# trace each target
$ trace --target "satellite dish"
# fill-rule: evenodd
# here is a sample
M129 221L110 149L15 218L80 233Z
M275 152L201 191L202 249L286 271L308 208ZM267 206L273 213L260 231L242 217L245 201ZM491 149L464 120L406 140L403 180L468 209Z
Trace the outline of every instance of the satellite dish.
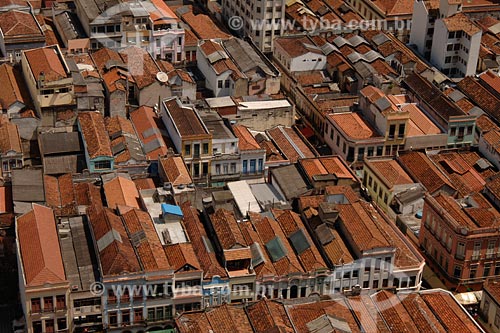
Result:
M159 82L166 83L168 80L168 75L164 72L158 72L156 75L156 77Z

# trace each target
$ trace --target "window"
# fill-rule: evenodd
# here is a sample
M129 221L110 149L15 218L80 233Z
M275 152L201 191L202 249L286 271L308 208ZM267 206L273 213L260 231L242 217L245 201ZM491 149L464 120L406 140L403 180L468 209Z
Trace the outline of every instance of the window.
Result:
M467 129L467 135L471 135L473 131L473 126L468 126Z
M65 295L57 295L56 298L56 308L59 309L65 309L66 306L65 301Z
M456 129L455 127L451 127L450 130L450 136L455 136L456 134Z
M194 144L193 154L195 157L199 157L200 155L200 144Z
M41 305L40 298L35 298L31 299L31 312L34 313L39 313L41 309Z
M365 266L364 270L365 272L369 272L371 269L371 261L370 259L366 259L365 262Z
M500 275L500 262L497 262L495 266L495 275Z
M472 260L479 260L480 256L481 246L481 242L475 242L474 245L472 257Z
M221 89L223 88L223 81L222 80L218 80L218 88Z
M191 154L191 146L192 145L188 144L187 145L186 144L184 148L185 154L185 156L190 156Z
M45 323L45 332L48 333L53 333L54 331L54 320L50 319L52 320L46 320Z
M400 139L404 138L405 130L405 124L400 124L398 132L398 139Z
M488 259L493 257L495 248L496 242L495 240L490 240L488 243L486 254L486 258L488 258Z
M229 80L225 80L225 87L226 89L230 87L230 81Z
M129 324L130 322L130 311L128 310L122 310L122 323L125 324Z
M250 160L250 171L251 173L255 173L256 171L256 161L257 160L254 159Z
M455 32L453 31L454 32L449 32L448 39L452 39L455 38Z
M220 175L221 171L221 166L220 164L216 164L215 168L216 172L216 175Z
M462 267L460 266L455 266L454 268L454 272L453 276L457 278L460 278L462 274Z
M451 63L451 59L453 59L449 56L447 57L445 57L445 63L447 64Z
M395 134L396 126L395 124L391 124L389 129L389 133L388 138L390 139L394 139Z
M477 270L477 265L475 265L470 267L469 278L472 279L476 278Z
M258 160L258 171L261 172L263 171L263 160L262 158Z
M207 143L203 143L203 154L208 154L209 150L209 144Z
M465 255L465 243L461 242L458 242L457 245L456 254L455 256L456 258L461 260L464 259Z
M94 164L94 169L99 170L104 170L111 169L111 161L95 161Z
M483 275L484 277L488 277L490 274L491 269L491 265L490 263L486 263L484 266Z
M453 49L453 44L448 44L447 47L447 51L452 51Z
M113 312L109 313L109 324L113 326L116 326L118 322L117 314L116 312Z
M47 297L44 297L44 311L53 311L54 307L53 306L53 297L51 296Z
M66 318L58 318L57 320L57 324L58 330L62 330L67 329L67 325Z
M249 173L248 172L248 162L249 161L245 160L243 162L242 170L243 174Z
M143 320L143 309L134 309L134 321L135 323L139 322Z
M224 163L223 166L223 172L224 174L228 174L229 172L229 167L228 163Z

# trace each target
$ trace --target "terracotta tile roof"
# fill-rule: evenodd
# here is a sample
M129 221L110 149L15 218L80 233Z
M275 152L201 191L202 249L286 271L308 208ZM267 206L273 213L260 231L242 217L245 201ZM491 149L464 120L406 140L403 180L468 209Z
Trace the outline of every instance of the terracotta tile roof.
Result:
M360 200L360 198L353 189L352 187L348 186L341 186L338 185L334 186L326 186L325 189L325 195L336 195L343 194L350 203L354 203Z
M241 333L252 333L254 332L243 307L237 307L224 304L224 305L214 308L198 312L186 313L176 319L176 323L181 333L200 333L208 331L215 333L224 333L228 332Z
M136 250L137 255L142 268L145 271L152 271L167 270L171 268L166 256L151 219L148 213L137 209L132 209L122 215L124 224L132 243ZM138 238L137 242L133 241Z
M114 117L108 117L104 118L105 125L106 129L110 137L119 136L125 134L131 134L135 136L135 132L132 124L129 120L124 117L120 116L116 116Z
M312 39L306 36L301 36L299 37L281 37L274 40L275 44L280 45L281 48L287 52L290 57L293 58L306 54L310 52L317 54L324 55L320 48L317 47L312 40Z
M177 98L173 98L163 102L168 111L171 116L173 121L179 132L181 136L208 136L209 134L204 125L201 121L199 117L197 116L196 111L191 108L185 107L182 106Z
M374 171L375 175L380 178L387 188L391 189L397 185L412 184L413 182L409 175L404 171L397 161L393 160L365 160L365 165Z
M492 117L496 119L500 119L500 100L498 99L490 92L471 76L469 76L459 81L457 85L460 90L465 94L477 105L486 112Z
M257 277L260 278L266 276L279 276L268 253L265 249L263 241L260 238L257 232L253 227L250 221L245 222L240 222L240 228L247 244L251 244L251 246L256 247L258 246L261 251L260 257L261 255L262 262L257 264L253 264L254 271ZM284 260L286 258L282 258L278 261Z
M142 106L130 113L130 119L136 131L139 138L144 145L156 140L158 143L158 147L146 153L147 157L152 160L157 160L159 155L163 156L167 154L168 149L161 131L166 132L164 125L160 117L158 117L152 107Z
M214 214L210 215L210 219L217 237L221 245L224 250L228 250L233 248L236 246L244 247L248 245L245 241L234 215L230 212L224 209L218 209Z
M232 127L235 135L239 140L238 143L238 147L240 151L258 150L262 149L257 142L253 136L250 132L247 127L240 125L236 125Z
M291 128L280 126L272 128L266 132L270 137L282 153L290 162L294 163L300 158L308 158L315 157L315 153L311 150L300 136Z
M98 249L103 276L121 275L125 273L141 272L141 267L132 245L130 241L122 221L119 216L115 215L108 207L100 210L93 206L87 210L94 237L98 245Z
M202 14L195 15L192 11L186 13L181 17L183 21L187 23L198 38L203 40L214 39L227 39L232 36L221 30L209 16Z
M499 281L495 280L486 280L486 281L483 286L483 288L496 302L500 302L500 285Z
M432 161L437 165L444 174L448 176L454 186L462 196L464 196L472 192L481 191L486 183L486 180L490 175L491 170L485 170L480 173L474 166L481 157L476 152L472 152L469 154L464 154L457 152L445 152L431 156Z
M151 85L156 82L158 82L156 78L156 74L161 71L159 67L155 61L149 53L141 48L134 46L130 46L120 51L120 55L124 62L127 66L129 72L132 76L136 84L139 89L143 89Z
M273 210L273 214L281 227L286 237L290 240L290 237L300 230L310 246L301 253L297 255L300 262L306 271L313 271L313 270L327 267L327 266L311 238L302 221L299 215L289 210L283 211Z
M74 189L76 201L78 205L89 206L94 206L98 210L103 210L103 202L101 194L101 188L93 184L89 183L74 183Z
M105 73L106 69L106 65L111 63L118 64L122 64L123 61L119 53L113 50L106 47L103 47L91 53L91 58L95 64L98 70L101 75Z
M295 332L292 325L282 304L265 298L255 303L250 305L246 309L247 314L250 321L256 332L260 333L269 332L291 333Z
M452 16L442 19L442 20L445 25L449 31L462 31L471 36L476 34L482 30L468 17L462 13L458 13Z
M257 220L252 219L254 228L260 238L261 251L266 251L266 245L271 241L277 237L280 239L287 252L288 255L272 263L278 276L285 276L289 274L304 272L305 271L302 267L299 261L281 228L279 223L273 219L266 217Z
M191 47L197 47L199 39L198 38L191 29L185 29L185 46L186 48Z
M422 293L421 296L431 310L434 315L438 318L440 323L447 332L481 332L477 325L456 301L448 292L442 291L436 291Z
M482 133L492 130L500 130L500 128L492 121L490 117L485 114L483 114L476 119L476 126L480 131Z
M82 136L85 141L88 154L91 159L101 156L109 157L113 157L110 144L108 133L106 132L104 120L103 116L98 112L80 112L78 115L78 121L80 125Z
M58 48L52 47L45 47L41 48L24 51L24 54L27 60L35 80L39 78L40 75L43 71L45 78L45 82L50 82L60 80L68 77L68 74L66 72L65 66L59 56L61 56Z
M492 150L493 149L498 154L500 154L500 130L490 130L482 136L483 140L489 144Z
M346 300L341 298L336 300L331 300L311 303L295 304L287 305L286 307L289 317L295 328L296 332L305 333L311 332L307 326L308 323L322 316L327 315L334 318L338 318L345 321L352 333L360 333L361 331L357 323L357 319L355 318L350 310Z
M13 213L13 207L12 190L12 186L10 185L5 185L0 187L0 212L6 213ZM1 221L0 224L1 226Z
M490 70L487 70L487 71L483 73L479 76L480 82L485 84L486 86L491 88L493 90L498 94L500 94L500 77L494 73Z
M5 37L17 37L24 36L43 37L43 34L34 16L30 13L22 11L14 10L4 12L0 13L0 29Z
M75 193L73 185L72 174L65 174L60 176L54 176L44 175L44 187L46 204L53 209L56 216L67 216L76 215L77 211Z
M380 11L386 15L386 17L391 16L411 15L413 11L413 2L408 0L399 1L395 0L375 0L371 2L380 10Z
M392 331L397 332L415 332L420 330L415 324L413 319L405 309L403 305L397 296L387 291L381 291L372 296L372 300L378 309L380 314Z
M2 82L5 88L0 90L0 109L6 110L12 106L17 102L26 105L30 99L25 86L24 80L21 72L10 64L5 63L0 66L0 82Z
M187 267L191 270L199 270L201 266L191 243L179 243L165 246L164 250L175 272L176 272Z
M66 283L66 279L58 238L54 216L50 208L33 203L33 209L29 212L17 218L17 232L21 258L23 267L25 283L27 287L42 286L48 283L51 284Z
M352 246L357 248L361 252L376 248L387 247L391 246L378 226L365 209L365 206L359 202L349 204L337 205L337 208L344 227L349 236L353 241Z
M441 134L442 132L439 127L432 122L420 109L416 104L407 104L400 108L403 112L408 112L410 116L409 129L407 135L408 137L417 136L421 136L435 134Z
M342 130L348 138L355 140L359 140L368 139L381 136L357 113L353 112L343 113L332 114L328 115L332 122Z
M227 273L218 262L215 252L205 245L204 239L207 242L211 242L210 241L202 223L199 218L199 214L196 208L192 207L190 203L186 201L181 207L184 217L183 221L188 235L191 240L193 249L200 264L200 268L203 270L204 278L206 279L210 279L214 276L219 276L222 278L227 278Z
M134 208L140 208L140 203L139 194L137 189L133 181L119 176L107 182L103 185L105 197L109 208L115 209L119 206L126 206Z
M339 179L350 179L355 181L355 177L345 164L342 161L338 156L323 156L318 158L306 159L302 159L298 161L309 178L313 179L314 176L321 175L335 175Z
M0 154L7 154L8 152L23 153L21 141L17 125L11 122L6 118L2 116L0 119Z
M241 78L244 78L245 76L239 69L235 63L228 55L220 43L214 40L207 40L200 42L199 46L205 57L209 58L213 54L216 52L225 56L219 57L218 60L213 61L209 61L210 65L218 76L228 71L231 71L231 78L235 81Z
M151 178L139 178L133 180L138 190L151 189L155 189L156 187L156 186L153 179Z
M261 141L258 141L259 145L262 149L266 150L266 162L281 161L287 161L287 160L279 151L277 147L272 141L268 140L260 140Z
M191 176L181 156L172 156L164 158L160 158L160 164L166 176L166 181L170 182L174 186L181 185L185 185L193 183Z
M451 189L455 189L453 185L424 153L418 152L410 152L399 156L398 160L408 174L416 181L422 183L431 194L436 192L441 189L447 187Z

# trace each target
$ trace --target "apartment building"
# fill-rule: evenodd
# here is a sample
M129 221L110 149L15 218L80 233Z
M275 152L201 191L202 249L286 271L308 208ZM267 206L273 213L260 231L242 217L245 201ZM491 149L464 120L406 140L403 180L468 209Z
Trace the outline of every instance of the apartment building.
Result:
M388 159L371 159L369 160L365 160L363 168L363 184L372 198L382 210L387 213L392 202L396 194L414 186L413 180L401 167L396 160Z
M239 17L238 22L241 22L241 27L236 26L230 27L242 36L249 37L262 52L267 53L272 52L274 48L274 42L275 38L279 37L283 34L285 25L284 25L286 10L286 1L280 0L264 0L238 1L222 0L222 15L225 20L234 23L235 19L230 21L232 17Z
M98 112L82 112L78 114L78 129L81 134L85 153L86 164L89 171L92 172L107 172L114 169L114 157L111 149L111 145L102 114Z
M240 155L242 168L242 173L242 177L249 176L254 176L258 177L262 176L265 171L265 167L256 170L253 174L249 171L252 169L248 166L255 165L261 165L265 163L266 159L266 151L260 147L260 146L257 142L248 128L240 125L236 125L232 127L234 134L238 139L238 150ZM243 172L244 170L247 172Z
M180 27L179 20L166 4L159 0L152 0L137 2L128 2L116 0L103 3L75 1L77 15L86 33L90 38L90 49L96 50L102 47L119 48L130 46L137 46L147 51L155 58L163 59L172 62L180 62L184 60L184 29Z
M74 93L73 79L59 47L56 44L51 46L23 51L21 57L22 72L29 91L33 99L35 110L42 119L42 125L47 126L54 126L56 122L58 112L73 108L77 105Z
M424 259L414 247L388 218L385 214L367 202L363 201L349 186L332 186L325 188L325 195L313 196L306 196L299 198L299 208L306 225L309 231L313 237L328 265L333 271L328 278L328 285L332 293L350 290L356 290L365 291L390 288L398 290L420 290L423 270L425 265Z
M449 97L444 94L439 88L422 76L418 74L412 74L404 79L402 86L407 89L407 95L412 103L416 103L431 120L444 132L448 134L447 143L447 147L459 147L473 145L474 139L476 114L468 113L458 107L456 103Z
M32 204L32 210L18 217L16 223L17 253L17 258L19 270L19 284L21 301L26 323L26 332L31 333L54 332L73 332L73 320L71 316L70 293L70 284L66 275L59 245L57 229L52 209L38 204Z
M46 43L45 34L31 10L30 12L12 9L4 12L0 12L0 50L5 60L9 60L11 62L17 62L21 60L21 51L36 48L44 47Z
M424 199L423 215L422 219L423 223L420 233L420 245L423 250L429 264L447 287L457 291L480 290L484 281L490 277L500 275L500 264L498 252L498 245L499 235L498 226L500 219L500 214L481 193L473 192L461 199L456 199L444 193L439 193L433 197L427 193Z
M191 107L184 106L178 98L164 99L161 104L161 118L166 128L170 138L175 148L183 157L193 179L200 181L207 181L210 174L210 167L213 154L212 142L213 136L208 130L196 110Z
M445 74L451 77L461 77L475 75L478 62L482 31L471 19L462 12L462 2L458 1L415 1L410 38L410 43L415 45L419 53L429 60Z

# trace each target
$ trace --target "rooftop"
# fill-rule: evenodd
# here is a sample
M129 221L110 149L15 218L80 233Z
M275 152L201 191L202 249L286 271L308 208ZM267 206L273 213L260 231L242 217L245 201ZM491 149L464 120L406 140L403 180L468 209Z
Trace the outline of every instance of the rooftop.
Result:
M103 186L107 204L110 208L114 209L120 206L126 206L134 208L140 208L139 201L139 194L134 182L132 180L119 176L109 181L105 182Z
M7 88L0 90L0 108L4 110L8 109L16 103L27 104L30 99L24 80L22 76L22 72L8 63L3 63L5 64L0 65L0 81L4 83Z
M209 133L205 126L202 122L196 111L191 108L183 106L178 98L173 98L162 101L175 126L181 137L200 136L209 135Z
M300 158L308 158L315 157L315 153L311 149L293 128L286 127L278 126L266 131L268 135L282 153L290 162L294 163Z
M56 81L67 78L68 76L66 65L63 60L61 52L57 46L48 46L46 47L24 51L24 55L26 58L30 67L34 80L41 80L42 77L44 82L49 82Z
M83 138L85 141L88 154L91 159L102 156L109 157L113 157L109 137L105 127L104 119L101 113L97 112L80 112L78 115L79 124Z
M413 182L409 175L406 173L396 160L366 160L365 163L368 168L369 168L380 178L387 188L391 189L395 186L399 185L412 184Z
M169 157L161 158L160 161L161 166L166 176L166 181L170 182L174 186L183 185L187 185L193 183L191 176L181 156L171 156Z
M450 31L462 31L471 36L481 32L481 29L468 18L464 13L458 13L452 16L442 19L449 32Z
M247 127L240 125L236 125L232 127L235 135L239 140L238 143L238 147L240 151L262 150L260 149L262 149L255 139L254 137L248 129Z
M17 218L17 232L24 276L24 282L27 287L43 286L47 284L53 284L66 283L66 277L63 264L53 212L50 208L33 203L31 211Z
M168 136L161 118L154 112L153 108L146 106L142 106L130 113L130 119L136 131L139 138L142 142L146 156L151 160L157 160L159 156L163 156L167 154L168 148L165 141L166 137Z
M329 114L328 117L332 122L342 130L346 137L350 138L354 140L364 140L373 138L380 137L375 130L371 126L368 122L357 113L353 112L347 113L341 113Z

